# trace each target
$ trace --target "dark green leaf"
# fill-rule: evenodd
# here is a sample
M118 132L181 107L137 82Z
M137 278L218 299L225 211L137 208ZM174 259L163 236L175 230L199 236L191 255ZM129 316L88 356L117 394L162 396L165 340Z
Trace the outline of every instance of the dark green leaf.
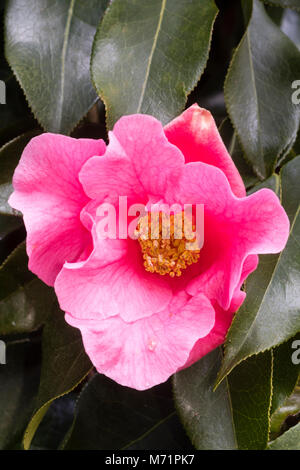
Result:
M297 383L300 372L300 364L294 364L292 360L292 355L295 351L292 347L294 341L299 341L299 348L300 346L300 333L290 340L274 349L273 356L273 385L272 406L271 413L274 413L285 401L292 393Z
M300 14L297 12L293 10L287 9L288 10L284 10L283 16L281 22L281 30L294 42L296 46L300 49Z
M68 325L64 319L64 313L57 308L52 314L45 326L43 331L42 348L43 357L40 384L37 399L35 405L35 410L26 430L23 441L25 450L29 448L33 437L41 421L52 402L57 398L62 396L74 389L86 376L92 367L89 359L84 350L79 330Z
M3 47L0 48L0 78L5 84L5 98L6 104L0 104L0 145L4 144L11 139L28 130L37 124L27 105L24 95L5 59L2 51ZM1 46L3 43L3 27L0 30L0 36ZM2 23L3 19L1 14L0 20Z
M0 245L5 238L5 237L20 228L23 224L22 218L9 215L0 214Z
M31 449L36 450L36 449L49 450L57 450L60 446L60 445L73 422L76 400L78 397L78 393L74 391L53 401L48 409L35 434L31 445Z
M295 220L299 209L300 195L300 187L299 183L300 173L300 155L291 161L284 165L281 171L281 184L282 188L281 193L281 201L286 211L290 221L291 226ZM297 246L295 252L297 252Z
M258 180L257 176L252 169L250 164L247 161L243 153L243 151L238 139L236 132L233 135L230 146L229 151L236 166L245 184L246 188L255 184Z
M217 374L222 358L221 349L216 349L207 355L191 367L182 371L174 376L174 387L176 404L183 423L193 443L197 449L221 450L232 449L263 449L267 446L269 426L269 414L271 395L271 376L272 366L271 353L267 352L243 362L230 376L225 379L214 392L213 389Z
M26 234L22 218L9 215L0 214L0 265L4 262L7 257L25 238Z
M281 27L281 23L283 16L283 15L286 10L272 5L267 4L266 6L266 10L269 16L272 20L277 26Z
M252 169L250 164L246 160L236 134L230 122L229 118L226 118L219 127L219 131L228 151L232 158L242 178L246 188L253 186L259 180L257 176Z
M270 351L266 351L243 362L228 376L228 380L231 397L234 424L239 449L265 449L267 445L269 433L269 420L272 392L272 356Z
M91 69L94 83L98 92L106 106L109 128L121 115L136 113L144 113L153 115L165 124L180 113L184 107L188 93L194 88L205 67L208 56L213 25L217 10L214 0L145 0L113 0L96 34L93 48Z
M31 131L16 138L2 147L0 150L0 214L7 214L16 215L16 211L10 207L7 201L9 197L13 190L12 185L12 179L14 171L18 163L23 150L32 137L36 136L39 132L35 131Z
M247 357L278 345L286 341L300 331L300 298L299 294L300 278L300 259L295 253L299 253L300 235L300 222L299 211L300 189L299 181L300 175L300 156L285 165L281 172L281 183L282 203L290 219L291 226L289 239L283 252L278 255L264 255L260 257L260 262L256 271L249 276L246 286L247 296L243 304L236 315L227 336L224 360L219 376L218 381L222 380L234 367Z
M300 154L300 130L299 128L296 140L293 146L293 150L295 151L295 155L293 156L296 156Z
M40 367L39 363L40 359L40 352L38 346L29 342L29 339L7 343L6 352L6 364L0 364L0 412L1 416L0 425L0 449L15 448L21 440L26 424L33 410L33 400L37 391L39 378Z
M29 332L35 330L43 324L53 309L55 302L55 295L52 288L48 287L27 269L28 259L25 248L25 243L22 243L7 259L0 268L0 334L5 335Z
M79 399L73 427L66 445L65 449L105 449L138 449L140 444L150 444L162 449L160 441L162 433L165 442L169 450L171 445L178 449L178 436L176 436L176 427L172 428L175 412L168 388L168 384L142 392L121 386L102 375L97 374L85 387Z
M185 452L189 450L195 450L188 438L179 419L178 415L174 413L161 422L155 427L133 442L124 449L129 450L184 450Z
M279 167L283 166L286 163L290 161L299 155L300 155L300 132L298 131L297 137L290 152L282 159L279 160Z
M221 384L215 392L213 390L215 379L221 363L222 354L220 350L216 349L207 355L191 367L180 372L175 375L173 381L176 406L184 426L194 446L198 449L223 450L236 449L237 445L232 415L232 409L231 405L227 379Z
M24 91L30 105L38 120L47 131L69 133L82 118L93 104L97 97L90 80L89 63L93 38L99 21L107 5L108 0L90 0L88 6L84 0L61 0L57 2L50 0L8 0L5 18L5 51L7 59Z
M272 441L276 438L281 434L283 430L292 417L293 420L299 414L300 408L300 388L298 385L294 391L292 395L286 399L282 406L275 411L272 416L271 421L270 436Z
M270 442L269 449L272 450L300 450L300 423L297 424L297 425L291 428L287 431L281 436L271 443Z
M292 103L292 83L300 74L300 53L296 47L280 30L271 20L266 13L262 4L257 0L253 0L253 11L246 32L234 54L225 83L225 95L228 111L248 160L252 163L254 169L260 177L265 178L271 174L279 157L288 152L296 137L300 118L300 106ZM249 4L250 0L246 0L245 5Z
M299 9L300 11L299 1L297 0L260 0L262 1L266 2L265 3L277 6L284 8L290 8Z
M249 190L247 194L249 195L261 189L266 188L273 190L279 197L280 193L280 179L278 175L274 174L268 178L263 182L257 184Z

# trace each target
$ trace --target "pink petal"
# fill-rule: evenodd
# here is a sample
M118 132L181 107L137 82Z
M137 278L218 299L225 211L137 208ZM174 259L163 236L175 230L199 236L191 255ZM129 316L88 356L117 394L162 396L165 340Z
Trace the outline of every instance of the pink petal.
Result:
M85 349L91 360L99 372L104 374L121 384L140 390L147 389L165 381L186 362L195 343L198 339L207 335L214 325L215 317L214 309L208 300L202 294L189 300L178 310L178 297L173 302L165 311L137 321L133 323L126 323L119 317L114 317L101 321L94 320L86 321L75 318L69 314L65 314L68 323L81 329ZM179 304L183 303L181 297Z
M156 276L148 272L144 268L137 241L117 240L105 240L98 244L86 262L73 264L69 263L65 264L58 276L55 283L55 289L62 310L70 312L78 318L101 319L117 315L126 321L134 321L161 311L168 305L172 297L172 291L166 279L161 276Z
M200 254L201 261L198 265L199 273L188 285L187 290L190 296L202 291L210 299L216 299L222 308L228 310L234 291L241 277L242 267L248 255L280 252L285 246L289 232L289 223L288 218L273 190L263 189L246 198L237 198L232 192L225 176L218 168L202 163L191 163L184 166L181 179L176 188L169 188L167 198L170 203L174 202L196 204L204 204L204 245Z
M53 285L56 277L66 260L74 261L86 258L91 250L91 236L81 223L80 218L80 211L88 200L78 179L78 174L82 166L91 156L104 154L105 146L103 140L78 139L52 134L43 134L32 139L25 149L15 172L13 180L14 192L10 198L9 203L23 213L27 234L27 250L29 257L29 268L49 285Z
M237 288L240 289L240 288L246 279L257 267L259 260L259 259L257 255L250 255L245 258L245 259L242 270L240 281L238 284Z
M231 186L233 192L237 197L242 197L246 194L244 185L242 179L229 154L221 138L213 118L210 112L194 104L172 121L165 127L165 133L169 141L180 149L184 155L186 163L200 161L212 165L221 169L226 176Z
M188 359L181 369L191 366L194 362L198 361L202 357L203 357L217 347L223 344L225 340L227 332L232 322L234 314L238 309L243 302L246 295L244 292L240 292L232 299L232 303L230 307L227 311L222 310L216 303L215 307L215 324L212 330L208 334L208 335L198 340L195 344L190 354Z
M91 198L101 202L108 197L113 202L117 202L119 196L126 196L131 199L134 198L138 201L143 201L145 197L145 192L136 176L134 165L124 152L111 132L110 143L104 156L100 159L96 157L89 159L83 167L80 173L79 177L86 193Z
M184 161L183 155L177 148L168 142L161 123L151 116L137 114L122 117L115 125L113 130L110 134L110 141L104 158L100 160L96 159L90 160L83 168L80 175L80 179L87 194L92 198L101 200L107 195L113 199L120 195L125 195L131 198L135 197L137 202L143 202L146 195L163 196L168 180L175 185Z
M194 346L186 363L183 368L185 368L191 365L217 347L224 343L229 328L230 328L234 314L240 307L245 299L246 295L245 291L240 291L241 286L248 275L256 269L258 261L258 255L249 255L244 261L240 280L234 292L230 307L227 311L223 310L216 302L214 306L216 315L215 324L213 328L206 337L199 339Z

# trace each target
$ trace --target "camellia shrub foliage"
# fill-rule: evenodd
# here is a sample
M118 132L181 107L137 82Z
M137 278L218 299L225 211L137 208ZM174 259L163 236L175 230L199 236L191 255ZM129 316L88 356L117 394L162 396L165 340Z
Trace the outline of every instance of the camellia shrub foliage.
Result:
M9 0L1 3L0 112L0 449L133 450L245 450L300 449L300 226L299 215L300 187L300 0L296 0ZM121 236L121 225L113 238L100 238L99 227L104 215L98 208L105 202L119 214L121 197L126 197L129 205L141 203L147 208L134 230L132 240ZM193 238L194 250L185 249L189 237L179 240L174 236L184 212L172 211L168 240L163 239L165 204L199 204L203 209L203 242ZM154 213L159 214L158 237L145 238L145 229Z

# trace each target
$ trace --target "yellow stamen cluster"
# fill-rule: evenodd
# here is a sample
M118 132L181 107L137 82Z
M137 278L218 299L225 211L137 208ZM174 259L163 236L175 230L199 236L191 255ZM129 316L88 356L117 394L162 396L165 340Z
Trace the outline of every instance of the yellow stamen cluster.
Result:
M141 247L143 255L145 269L150 272L162 275L168 274L170 277L181 276L183 270L199 260L200 254L195 234L195 227L190 220L185 226L185 218L183 212L169 215L162 212L154 214L149 213L140 219L135 232Z

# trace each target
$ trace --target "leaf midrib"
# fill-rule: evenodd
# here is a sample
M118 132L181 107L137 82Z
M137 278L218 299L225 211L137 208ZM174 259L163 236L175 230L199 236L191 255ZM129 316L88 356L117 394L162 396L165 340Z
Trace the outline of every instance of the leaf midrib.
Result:
M60 90L58 104L58 119L59 127L61 127L62 116L62 112L64 99L65 75L65 67L66 57L68 45L70 34L70 30L72 18L74 10L75 2L77 0L70 0L70 6L69 6L67 19L65 27L64 38L61 57L61 63L60 86Z
M177 412L173 411L165 417L160 420L149 429L146 431L140 436L134 439L127 444L123 447L122 446L121 450L125 450L129 448L131 446L139 442L144 438L148 436L150 433L173 417L176 413Z
M250 36L251 30L250 32L251 25L250 23L246 33L247 47L249 55L249 63L251 75L251 81L253 85L253 88L256 105L257 113L257 117L258 129L260 129L260 120L261 122L260 116L259 103L257 89L256 84L256 80L254 66L252 56L251 45ZM260 151L260 157L262 162L264 162L264 157L261 139L259 131L257 135L258 139L258 143ZM250 21L251 24L252 17Z
M161 8L160 12L157 26L153 40L153 42L152 46L148 60L145 76L142 87L142 89L137 109L137 113L140 113L144 98L146 89L148 83L150 72L151 66L153 59L154 53L157 45L158 37L160 32L163 19L166 7L166 4L167 0L162 0Z

